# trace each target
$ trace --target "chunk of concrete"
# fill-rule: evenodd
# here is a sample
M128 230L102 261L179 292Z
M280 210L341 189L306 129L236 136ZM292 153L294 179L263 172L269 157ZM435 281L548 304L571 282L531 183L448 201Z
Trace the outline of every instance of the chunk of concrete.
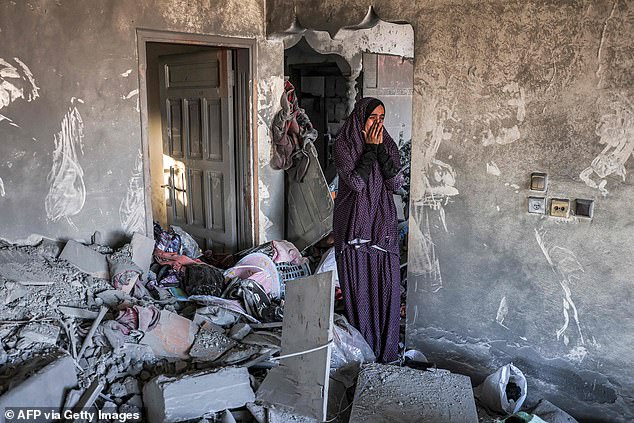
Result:
M249 411L257 423L267 423L267 415L266 409L262 406L255 403L248 403L247 402L246 407Z
M373 422L380 423L396 422L409 423L477 423L478 419L471 383L469 377L452 373L446 370L424 371L415 369L371 363L363 366L359 376L349 423Z
M241 340L245 337L251 333L252 329L250 325L246 323L238 323L233 325L229 333L229 337L235 340Z
M268 423L319 423L319 421L313 418L303 416L294 414L289 410L284 407L278 406L274 408L269 408L268 413L269 418Z
M63 250L59 258L69 262L82 271L97 278L105 279L109 279L109 270L106 256L73 240L69 240Z
M150 346L153 352L157 357L188 358L188 353L191 348L198 330L198 325L190 320L175 313L162 309L159 321L156 327L151 330L146 332L140 343L146 345Z
M331 342L333 335L334 284L332 272L327 272L287 282L286 289L281 348L281 356L289 355L282 359L279 366L271 369L257 391L257 398L267 404L283 406L295 414L322 421L326 419L330 368ZM242 341L246 342L257 334L251 334Z
M237 345L236 341L219 332L204 326L197 333L193 344L189 353L190 357L203 361L214 361L219 358L230 349Z
M77 387L77 376L73 359L69 356L63 356L50 363L42 368L27 379L17 385L0 397L0 410L5 410L6 407L27 407L31 409L42 407L52 408L58 410L63 406L67 390ZM39 421L54 421L51 419L43 419L41 415Z
M142 271L142 279L146 280L152 262L155 243L154 239L145 236L139 233L134 233L131 241L132 255L132 260Z
M209 413L214 413L228 409L237 408L254 401L254 394L250 384L250 378L247 369L243 368L228 367L213 371L206 371L191 373L176 377L170 377L163 375L158 376L149 381L143 388L143 401L147 410L147 415L150 423L167 423L198 418Z
M23 327L20 331L19 335L20 339L19 344L27 346L33 343L39 343L55 345L56 344L60 331L60 327L46 322L31 322Z

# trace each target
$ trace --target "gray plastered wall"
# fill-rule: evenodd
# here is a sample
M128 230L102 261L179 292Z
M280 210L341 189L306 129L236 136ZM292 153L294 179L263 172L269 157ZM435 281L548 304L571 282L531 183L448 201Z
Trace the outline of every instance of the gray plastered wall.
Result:
M634 7L630 1L431 1L394 1L374 4L376 14L385 21L410 23L414 28L415 43L412 178L409 231L407 346L419 349L440 366L467 373L477 383L502 364L513 362L527 374L530 402L545 397L583 421L622 422L634 420L634 337L634 315L630 305L634 292L633 275L634 223L629 206L634 198L632 151L634 147L634 36ZM285 30L293 24L292 8L303 26L332 33L363 21L371 2L363 0L311 2L307 0L272 0L267 2L267 32L274 34ZM566 219L527 214L529 195L549 198L594 199L593 220L574 217ZM545 194L528 191L531 172L547 172L550 186Z
M210 35L256 39L256 95L264 91L259 88L261 72L266 72L264 79L282 76L281 58L264 37L264 0L240 1L144 1L88 2L78 0L4 1L0 3L0 188L0 238L15 241L34 240L34 234L54 238L89 240L95 230L101 231L105 243L119 243L131 232L146 229L145 201L139 102L138 60L136 34L137 28ZM269 171L256 163L259 168L259 185L265 186L272 194L256 213L269 219L269 229L261 236L279 237L283 222L283 191L282 176ZM258 138L259 150L270 151L270 140ZM273 100L258 98L253 105L269 105ZM258 119L269 119L269 114L258 113Z

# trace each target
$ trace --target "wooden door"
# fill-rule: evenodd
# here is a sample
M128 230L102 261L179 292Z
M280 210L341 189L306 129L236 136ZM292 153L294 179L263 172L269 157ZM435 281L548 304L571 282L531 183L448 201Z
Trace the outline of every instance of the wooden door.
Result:
M211 49L200 53L169 55L160 57L160 80L161 116L163 136L164 172L169 175L165 188L168 224L180 226L197 240L201 248L219 251L233 251L237 246L235 147L233 113L234 109L232 51L225 49Z

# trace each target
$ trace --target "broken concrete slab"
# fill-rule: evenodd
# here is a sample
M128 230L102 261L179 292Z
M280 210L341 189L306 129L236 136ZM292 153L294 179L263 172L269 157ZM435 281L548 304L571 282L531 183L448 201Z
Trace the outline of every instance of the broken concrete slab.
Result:
M77 378L74 361L70 356L63 356L50 363L39 370L31 376L14 387L0 397L0 410L4 410L8 407L27 407L31 409L42 407L53 408L58 410L63 406L67 390L77 387ZM54 421L53 420L39 420L37 421Z
M189 356L200 361L214 361L219 358L230 349L237 345L236 341L219 332L210 329L206 326L202 326L196 335L194 342L189 353Z
M19 335L20 340L18 344L18 348L23 348L33 343L56 344L61 329L60 327L47 322L33 322L26 325L20 330Z
M217 370L185 374L177 377L170 377L163 375L158 376L149 381L143 388L143 401L147 409L147 415L150 423L167 423L198 418L210 413L214 413L228 409L237 408L254 401L254 394L250 384L249 372L244 368L227 367Z
M142 271L142 280L146 280L153 258L153 253L155 245L154 239L145 236L139 233L134 233L131 242L132 256L132 260Z
M454 374L446 370L426 371L408 368L371 363L362 366L359 376L349 423L358 423L370 421L378 423L398 422L407 423L478 423L478 418L470 378L463 375Z
M106 256L73 240L69 240L59 256L59 258L69 262L83 272L98 278L105 279L109 279L109 270Z
M293 413L322 421L326 419L330 366L331 342L333 335L334 286L332 271L304 278L287 282L282 337L282 355L300 354L283 359L278 367L271 369L259 388L257 394L258 399L268 404L280 405L290 409Z
M7 305L14 301L23 297L28 293L27 289L21 284L17 282L10 281L5 283L0 292L0 300L3 304Z
M189 358L188 353L194 341L199 328L197 324L190 320L177 314L166 310L162 310L158 324L151 330L146 332L140 343L151 347L154 354L158 357Z

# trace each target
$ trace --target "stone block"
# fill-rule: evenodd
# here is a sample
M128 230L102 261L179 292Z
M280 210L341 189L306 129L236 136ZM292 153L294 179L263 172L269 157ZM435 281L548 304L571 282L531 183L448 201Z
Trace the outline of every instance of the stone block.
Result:
M213 371L208 370L200 372L186 374L176 377L170 377L163 375L158 376L149 381L143 388L143 402L147 411L147 416L150 423L167 423L198 418L209 413L214 413L228 409L238 408L255 399L250 383L249 373L246 368L228 367Z

